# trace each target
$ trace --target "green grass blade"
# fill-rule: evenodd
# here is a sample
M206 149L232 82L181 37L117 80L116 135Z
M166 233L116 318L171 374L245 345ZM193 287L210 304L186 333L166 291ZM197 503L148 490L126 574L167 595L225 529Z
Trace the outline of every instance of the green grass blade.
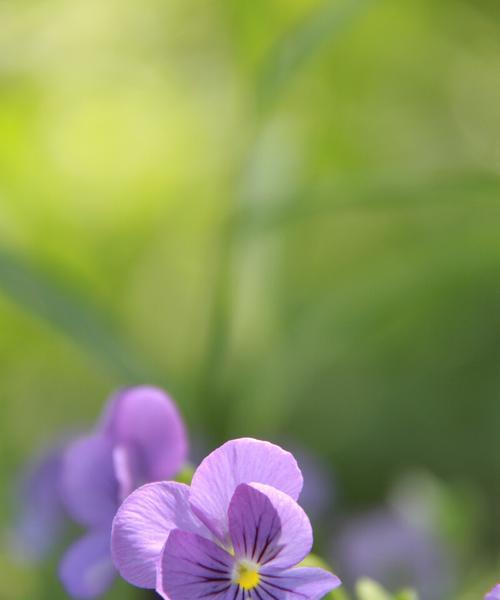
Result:
M293 30L289 32L277 42L259 73L257 85L257 95L261 110L267 109L285 89L296 74L323 48L334 41L353 24L358 16L362 15L371 4L373 0L326 0L323 4Z
M126 383L143 380L147 374L129 347L105 313L79 292L58 280L51 274L22 257L15 255L4 248L0 248L0 291L31 315L41 320L76 343L101 364L114 371Z

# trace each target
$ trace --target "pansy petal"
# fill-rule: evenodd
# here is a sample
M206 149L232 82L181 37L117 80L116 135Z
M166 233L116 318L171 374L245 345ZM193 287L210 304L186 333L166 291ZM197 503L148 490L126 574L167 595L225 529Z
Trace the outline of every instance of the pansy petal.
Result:
M188 532L176 529L170 534L162 553L158 568L157 591L167 600L188 600L197 599L228 600L236 597L237 587L232 583L233 557L219 546L207 538Z
M14 550L22 559L39 560L52 549L57 542L66 522L65 513L61 498L59 482L62 468L63 444L58 444L41 456L29 469L23 478L19 492L19 501L20 509L13 532L12 539Z
M230 534L236 557L249 559L261 565L271 565L275 567L286 568L294 566L304 559L311 550L313 536L309 519L300 506L286 494L269 486L261 484L240 484L233 495L228 512Z
M283 571L271 569L263 569L260 574L259 593L261 600L319 600L329 592L341 585L340 579L333 574L320 568L299 567Z
M106 412L104 428L111 436L115 446L124 446L134 457L136 486L145 483L171 478L181 469L187 457L187 436L183 421L175 404L163 390L150 386L139 386L126 389L116 394Z
M484 600L500 600L500 584L498 584L485 596Z
M66 507L70 515L79 523L90 527L109 525L116 511L118 503L118 493L113 461L111 441L100 432L79 438L68 447L65 453L61 477L61 494Z
M112 453L115 474L118 485L118 496L120 504L135 489L144 482L140 483L141 479L140 466L138 460L138 455L132 447L128 447L123 445L114 446Z
M110 538L109 529L93 532L81 538L68 549L61 562L59 572L60 579L68 593L72 598L85 600L99 597L110 587L116 575L116 571L111 560L110 551Z
M111 544L113 560L122 577L135 586L154 589L156 581L156 564L166 541L171 531L176 528L204 534L208 533L202 523L193 515L188 503L189 489L186 485L174 482L159 482L146 485L133 492L123 503L119 509L113 522Z
M271 443L249 438L243 438L227 442L204 459L193 476L190 499L193 509L219 539L227 541L228 537L227 520L227 511L232 497L237 486L242 483L258 482L273 486L297 500L303 485L302 474L293 456L281 448Z
M281 551L282 547L279 543L282 528L280 519L277 511L268 497L263 493L246 484L240 484L237 488L230 503L228 511L229 531L236 559L245 558L263 565Z

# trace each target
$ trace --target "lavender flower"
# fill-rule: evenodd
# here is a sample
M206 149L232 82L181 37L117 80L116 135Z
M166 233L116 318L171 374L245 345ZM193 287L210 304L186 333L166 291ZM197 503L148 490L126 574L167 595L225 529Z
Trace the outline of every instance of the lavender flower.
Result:
M427 531L417 528L395 512L388 509L378 509L349 520L340 532L336 540L334 553L346 577L347 582L352 586L359 577L366 576L379 582L389 589L395 591L400 588L409 586L417 588L423 600L433 600L448 595L450 584L450 565L446 553L438 540Z
M112 552L114 561L123 578L136 586L156 589L165 600L189 600L207 598L214 600L297 600L302 599L317 600L341 583L336 576L320 568L296 567L310 552L312 544L312 528L304 510L296 503L303 484L302 474L291 454L268 442L246 438L228 442L206 457L194 474L191 487L173 482L156 483L144 486L129 496L121 506L114 520L112 535Z
M183 465L187 452L187 439L183 423L175 405L163 391L153 387L142 386L123 390L110 399L100 423L94 431L77 439L68 446L63 459L60 487L67 511L75 521L89 530L68 549L60 564L60 577L67 591L72 597L84 599L94 598L105 592L115 578L116 572L110 556L110 532L113 518L121 502L136 488L144 483L173 477Z
M500 584L497 584L494 588L487 593L484 599L485 600L500 600Z

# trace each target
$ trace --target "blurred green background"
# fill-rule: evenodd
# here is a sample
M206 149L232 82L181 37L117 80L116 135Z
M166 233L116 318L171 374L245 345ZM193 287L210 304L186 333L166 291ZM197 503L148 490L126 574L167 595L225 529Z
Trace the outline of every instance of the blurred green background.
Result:
M62 431L91 425L109 392L124 384L145 381L165 386L178 402L194 436L199 434L208 448L226 439L243 435L297 441L335 469L341 510L361 509L382 501L394 480L410 469L422 468L473 496L481 514L462 551L470 560L462 571L460 588L474 599L500 576L500 463L498 447L500 424L500 4L495 0L328 0L0 0L0 457L2 525L9 524L11 483L27 459ZM0 600L63 599L52 565L15 566L4 543L0 552ZM133 589L119 585L108 598L133 598Z

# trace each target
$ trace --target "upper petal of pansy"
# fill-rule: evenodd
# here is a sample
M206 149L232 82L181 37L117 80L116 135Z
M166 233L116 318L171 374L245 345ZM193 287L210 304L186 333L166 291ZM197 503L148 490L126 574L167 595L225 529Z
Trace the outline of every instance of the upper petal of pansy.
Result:
M124 579L139 587L154 588L156 580L156 565L164 545L171 531L177 528L188 531L209 534L203 524L193 515L188 502L189 492L188 486L174 482L159 482L146 485L133 492L123 503L119 509L113 522L111 541L111 547L114 563Z
M96 433L86 436L82 436L68 446L64 456L61 477L61 494L65 505L69 513L75 520L83 525L92 526L109 525L116 511L118 504L118 491L113 461L111 440L101 433Z
M109 527L88 534L76 541L68 550L62 559L59 570L59 576L68 593L72 598L83 599L92 599L100 596L109 588L116 576L116 571L111 560L109 545Z
M319 600L329 592L341 585L340 579L333 574L320 568L302 567L297 567L283 571L279 569L265 568L260 572L259 592L261 600Z
M207 538L186 531L174 530L170 535L166 543L158 566L157 591L167 600L187 600L207 598L214 600L232 600L238 596L239 588L232 581L232 573L234 561L233 557L219 546Z
M500 584L497 584L493 589L488 592L484 599L485 600L500 600Z
M113 397L103 419L103 429L111 435L115 447L123 446L135 456L128 461L134 463L136 485L171 478L180 470L186 460L188 447L187 436L184 424L176 405L163 390L150 386L138 386L123 390Z
M304 559L311 550L313 535L309 520L301 507L285 493L263 484L240 484L233 495L228 512L230 534L236 557L249 559L259 564L282 568L294 566Z
M193 476L190 499L194 511L221 540L228 541L227 512L232 497L237 486L242 483L258 482L273 486L297 500L303 485L302 474L292 454L271 443L249 438L244 438L230 441L221 446L204 459Z

